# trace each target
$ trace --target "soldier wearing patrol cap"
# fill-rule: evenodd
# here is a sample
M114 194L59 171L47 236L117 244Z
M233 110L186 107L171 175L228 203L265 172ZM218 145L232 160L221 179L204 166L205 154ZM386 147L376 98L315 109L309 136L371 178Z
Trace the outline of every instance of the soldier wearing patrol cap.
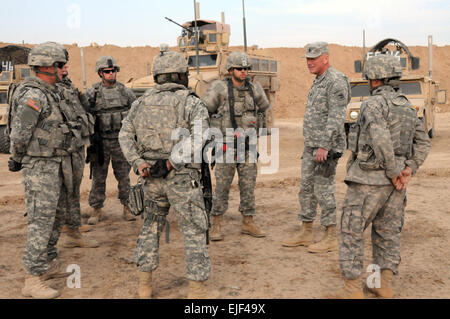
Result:
M393 275L397 273L400 262L400 245L406 202L406 187L412 175L414 175L425 160L430 150L431 145L422 120L417 117L417 111L404 95L395 89L395 80L401 78L402 70L399 59L390 55L383 54L370 58L365 65L364 76L369 82L371 96L362 103L357 124L349 133L349 149L352 153L347 164L348 169L345 181L348 187L344 201L341 222L341 238L339 250L339 262L345 286L336 292L326 296L330 298L364 298L360 280L363 270L364 248L364 230L372 223L372 236L373 264L377 265L381 271L381 286L367 288L381 298L392 298L394 294L392 287Z
M95 70L101 79L101 81L93 85L86 93L90 106L90 111L96 118L96 125L92 145L88 149L87 162L91 162L92 185L89 197L89 205L93 208L89 215L88 224L95 225L100 221L103 214L102 208L106 197L106 181L108 173L109 163L111 162L115 177L118 182L118 197L123 207L123 218L128 221L132 221L136 219L130 212L128 205L129 188L130 184L129 176L130 166L123 155L119 145L118 136L121 127L121 123L136 98L132 91L116 80L117 72L120 72L120 68L115 59L110 56L102 56L97 60Z
M197 156L202 156L203 134L209 127L208 110L195 93L187 89L188 83L188 65L184 56L180 53L168 51L168 45L162 45L160 54L153 61L153 74L156 85L150 89L134 103L124 121L119 136L120 145L126 158L137 174L143 191L144 224L138 238L135 253L135 262L139 269L139 287L138 292L140 298L151 298L152 290L152 273L157 269L159 262L159 239L164 227L169 227L166 218L171 205L177 217L179 227L184 239L185 257L189 287L188 298L218 298L218 292L207 292L204 282L209 278L211 267L206 245L206 234L209 226L200 181L200 163L194 162ZM172 139L173 133L182 130L189 135L176 140ZM187 157L179 154L179 150L191 150ZM200 123L199 132L193 127Z
M223 138L228 139L227 131L233 131L235 135L235 141L224 140L223 147L219 147L221 152L216 152L215 176L216 182L212 211L212 219L211 240L216 241L224 240L221 228L223 214L227 211L230 189L236 170L238 174L240 195L240 203L239 210L243 217L242 233L255 237L265 237L264 233L255 223L253 219L255 215L255 197L254 193L257 174L257 155L251 154L249 145L250 137L246 134L253 131L257 133L259 112L263 114L270 106L269 102L261 85L257 82L252 83L248 77L248 70L252 67L249 58L244 52L233 52L227 57L226 66L229 75L223 80L217 80L209 87L203 99L208 109L211 119L211 126L221 131ZM245 153L239 157L239 141L245 141ZM256 133L254 140L256 145ZM230 156L234 152L235 156ZM222 160L218 160L219 155Z
M336 231L337 219L336 215L335 184L336 168L339 158L346 149L346 136L344 126L346 114L346 107L351 97L349 81L345 75L329 65L328 43L324 42L314 42L306 46L306 60L309 71L316 76L308 95L305 112L303 126L304 148L302 158L302 163L299 198L301 209L299 219L302 223L301 231L293 237L284 241L282 245L287 247L308 246L308 251L312 253L328 252L337 250L338 246ZM323 238L318 243L313 243L313 237L312 225L317 213L318 204L321 209L321 225L327 229Z
M36 76L27 77L17 88L12 98L11 111L11 157L8 168L12 171L22 170L25 189L25 199L28 220L27 241L23 257L23 263L27 273L22 294L27 297L40 298L56 298L60 293L46 284L45 280L56 277L66 276L69 274L60 271L56 247L65 218L66 206L69 196L74 191L73 178L72 153L77 152L82 143L80 126L68 116L67 111L61 107L61 96L56 84L62 82L63 68L67 61L63 46L54 42L46 42L36 46L29 52L28 63L36 72Z

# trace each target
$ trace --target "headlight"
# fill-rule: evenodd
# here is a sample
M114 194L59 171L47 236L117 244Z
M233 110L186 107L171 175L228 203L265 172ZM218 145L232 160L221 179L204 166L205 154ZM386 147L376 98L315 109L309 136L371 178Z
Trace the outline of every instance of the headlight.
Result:
M352 119L356 119L358 118L358 114L360 114L356 111L352 111L351 113L350 111L350 118Z

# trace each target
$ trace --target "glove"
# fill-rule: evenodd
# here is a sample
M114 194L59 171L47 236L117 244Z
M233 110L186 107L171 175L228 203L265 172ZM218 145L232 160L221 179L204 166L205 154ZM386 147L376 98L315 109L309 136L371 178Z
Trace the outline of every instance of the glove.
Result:
M168 175L169 171L166 164L166 160L160 159L158 160L157 160L155 164L151 166L150 173L151 177L157 178L161 178L161 177L165 178Z
M11 172L17 172L21 170L22 168L22 164L18 162L17 162L11 158L10 158L8 162L8 167Z

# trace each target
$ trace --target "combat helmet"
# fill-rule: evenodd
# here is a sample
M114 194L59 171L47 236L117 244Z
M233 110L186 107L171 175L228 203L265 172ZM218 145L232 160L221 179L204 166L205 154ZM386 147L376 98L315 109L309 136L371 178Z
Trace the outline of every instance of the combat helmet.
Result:
M226 70L230 70L232 68L251 68L251 65L250 60L247 54L243 52L233 52L227 57L226 66Z
M28 56L28 65L35 67L47 67L54 66L54 64L59 62L63 63L67 63L67 59L64 47L60 44L55 42L46 42L35 46L30 52Z
M391 55L387 54L381 54L371 58L367 60L364 70L363 75L365 79L370 80L383 79L398 78L402 76L402 70L401 65L399 59Z
M164 44L160 46L160 54L155 57L153 61L152 73L154 77L161 74L174 73L188 73L188 64L185 57L181 53L170 51L168 45Z
M119 73L120 69L115 59L111 56L101 56L96 62L95 70L97 73L101 70L105 68L115 68Z

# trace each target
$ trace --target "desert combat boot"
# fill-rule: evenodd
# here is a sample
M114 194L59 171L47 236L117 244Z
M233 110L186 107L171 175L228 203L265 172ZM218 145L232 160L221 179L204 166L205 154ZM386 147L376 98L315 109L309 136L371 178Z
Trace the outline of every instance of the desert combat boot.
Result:
M187 299L216 299L220 298L220 294L219 292L214 290L210 291L206 289L205 282L189 280L189 290L188 294Z
M61 294L58 291L47 286L44 281L43 275L26 275L25 280L25 284L22 290L22 295L25 297L31 297L35 299L52 299L57 297Z
M224 215L212 215L211 218L211 229L209 235L211 240L214 241L220 241L224 239L221 228L221 224L223 216Z
M243 219L242 229L241 233L249 235L255 237L259 238L267 236L257 227L258 226L254 223L253 216L245 216L244 214Z
M152 291L152 272L145 272L139 271L139 283L138 294L140 299L151 299Z
M360 277L357 278L353 280L345 279L344 278L345 283L344 287L340 289L335 292L327 294L324 297L328 299L364 299L365 297L361 286Z
M393 276L394 276L393 272L389 269L383 269L381 272L381 287L379 288L373 288L367 287L369 291L381 298L385 298L389 299L393 298L394 295L392 285Z
M325 235L320 241L315 243L308 246L308 252L313 253L319 253L337 251L338 249L338 243L336 235L336 225L332 225L327 227Z
M282 246L288 247L307 246L313 243L313 232L312 230L313 222L304 222L306 221L302 222L302 226L300 232L293 237L286 240L282 242Z
M123 205L123 219L127 221L135 221L136 219L135 217L131 212L128 206L127 205Z
M71 273L61 271L61 265L58 259L56 258L50 262L50 267L46 273L42 275L41 276L42 280L47 280L55 278L62 278L67 277L71 275Z
M67 234L66 239L63 245L63 247L68 248L73 248L77 247L86 248L95 248L99 247L99 243L96 241L92 239L88 239L87 237L81 235L81 234L78 229L71 229L69 228L66 234Z
M93 208L89 218L88 220L88 224L91 225L96 225L101 219L103 213L102 208Z

